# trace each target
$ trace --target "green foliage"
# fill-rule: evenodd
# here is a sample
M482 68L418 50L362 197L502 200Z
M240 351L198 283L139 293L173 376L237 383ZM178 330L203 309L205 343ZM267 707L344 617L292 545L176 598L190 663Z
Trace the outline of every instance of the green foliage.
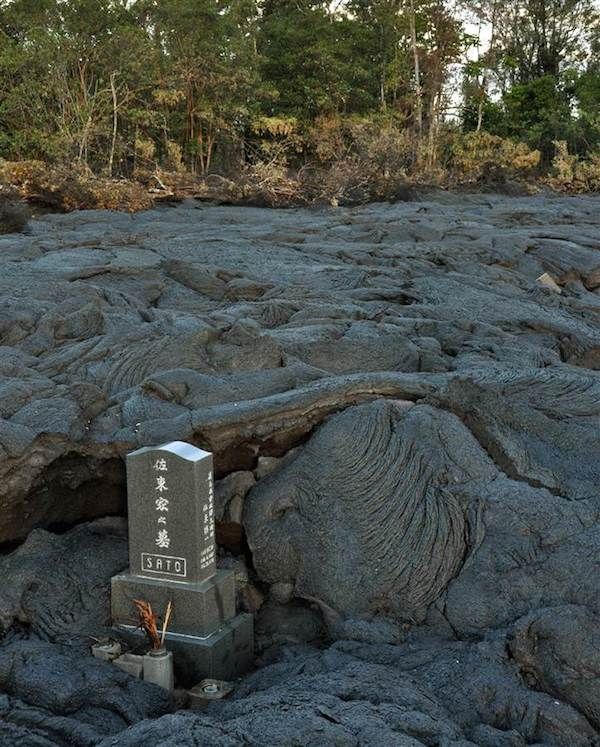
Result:
M547 75L527 83L514 85L505 95L503 100L506 118L503 131L507 136L526 140L531 146L540 149L546 161L551 158L553 151L552 142L567 135L570 122L570 98L561 88L554 77Z
M583 163L594 164L600 143L600 33L594 0L463 0L458 5L439 0L348 0L340 4L322 0L0 0L0 159L45 161L67 171L104 177L124 176L150 183L159 173L173 172L173 183L217 173L242 176L251 189L271 188L274 201L288 199L290 170L332 169L332 180L347 184L340 193L390 195L402 180L441 179L449 163L454 173L476 180L487 170L511 171L508 139L540 152L542 166L550 167L559 140ZM483 149L478 162L470 139L461 140L452 117L458 103L452 91L458 70L462 75L461 131L476 133ZM486 27L487 49L465 29ZM469 11L476 24L466 27L458 6ZM476 59L465 51L476 44L480 50ZM484 131L499 139L483 141Z
M554 155L557 141L567 141L570 147L579 153L594 149L600 138L598 111L600 87L597 77L600 19L597 3L593 0L516 0L510 3L502 3L497 0L464 0L477 20L487 26L491 39L488 47L475 62L465 65L465 105L463 111L463 127L467 130L484 128L496 135L521 140L541 152L543 164L548 168Z
M173 151L168 142L178 142L192 169L208 169L218 138L242 133L255 83L255 56L252 36L246 33L256 14L255 4L246 0L227 3L214 0L161 0L160 4L144 0L128 3L118 0L42 0L14 0L0 6L0 126L4 134L0 141L0 155L7 158L41 158L52 161L77 162L100 172L115 166L122 174L132 170L136 153L135 144L141 137L155 140L159 154L170 160Z
M486 95L481 103L482 107L482 126L484 130L494 134L506 133L507 127L507 118L506 111L502 103L490 100ZM479 114L479 109L480 101L474 97L466 99L461 111L462 124L463 130L467 132L476 130Z

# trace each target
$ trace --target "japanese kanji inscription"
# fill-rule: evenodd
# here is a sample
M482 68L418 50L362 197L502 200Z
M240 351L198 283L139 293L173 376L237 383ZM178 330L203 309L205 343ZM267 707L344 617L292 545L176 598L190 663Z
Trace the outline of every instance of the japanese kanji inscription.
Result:
M214 575L216 571L214 508L214 491L212 455L184 442L173 442L156 448L142 448L127 456L127 470L130 562L131 573L154 578L168 578L192 583L202 581Z

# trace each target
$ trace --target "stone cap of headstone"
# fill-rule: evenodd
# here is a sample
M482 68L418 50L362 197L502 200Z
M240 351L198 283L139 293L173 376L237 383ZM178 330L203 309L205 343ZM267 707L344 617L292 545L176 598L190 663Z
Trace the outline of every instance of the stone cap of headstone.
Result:
M175 441L155 447L144 447L127 455L127 481L130 571L134 575L150 578L169 580L185 583L197 583L212 577L216 571L216 551L214 527L214 487L212 454L185 442Z
M212 453L203 450L189 443L180 441L174 441L155 447L143 447L128 455L129 456L141 453L147 450L156 451L156 450L167 451L175 455L192 462L199 461L209 456L212 457Z

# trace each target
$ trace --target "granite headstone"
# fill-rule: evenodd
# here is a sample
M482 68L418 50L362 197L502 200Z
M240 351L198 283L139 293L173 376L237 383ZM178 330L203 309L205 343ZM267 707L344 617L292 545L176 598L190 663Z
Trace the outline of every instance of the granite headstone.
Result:
M251 664L253 657L253 617L246 614L236 615L234 573L227 570L217 570L214 509L213 463L211 454L186 443L174 442L153 448L142 448L127 456L127 470L130 573L113 577L111 585L111 606L113 623L125 638L133 642L138 636L135 599L149 601L159 617L172 602L172 614L166 644L174 652L176 673L184 684L193 684L206 676L228 679L243 674Z
M134 574L157 579L162 578L197 583L208 579L216 574L214 530L214 495L212 455L184 442L173 442L157 448L143 448L127 455L127 476L130 571Z

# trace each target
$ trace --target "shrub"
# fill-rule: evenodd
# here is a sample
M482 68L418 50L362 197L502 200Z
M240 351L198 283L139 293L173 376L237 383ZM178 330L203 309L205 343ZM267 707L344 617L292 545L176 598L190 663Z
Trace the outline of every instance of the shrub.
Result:
M298 176L293 176L289 174L286 166L273 162L259 162L245 168L240 177L237 184L241 201L258 206L279 207L286 207L306 203L307 199Z
M460 184L501 182L509 178L528 178L539 165L541 156L539 151L530 149L527 145L481 131L454 136L450 140L447 167L451 181Z
M567 143L563 141L554 141L555 155L552 163L553 173L546 181L553 189L571 193L596 192L600 191L600 152L591 152L586 160L581 160L578 156L569 153Z
M589 154L586 159L578 163L578 172L582 181L585 185L585 190L589 192L600 192L600 152L596 151Z
M71 209L104 209L131 212L149 209L153 206L153 201L147 190L140 183L123 180L91 179L86 186L93 198L88 205L77 206Z
M18 193L14 189L0 186L0 234L13 233L22 231L28 223L30 216L30 212L27 207L19 199Z
M318 120L309 133L309 151L315 158L311 179L313 199L329 201L335 204L353 204L377 200L394 199L405 193L407 181L415 159L415 150L411 133L390 120L366 119L345 119L331 117Z
M166 161L167 169L176 173L180 173L184 171L183 154L181 146L177 143L169 139L166 144Z
M0 162L0 181L15 188L21 198L29 202L65 212L84 209L109 209L133 212L151 207L152 200L146 189L136 182L104 179L95 177L85 170L51 167L40 161L5 162Z

